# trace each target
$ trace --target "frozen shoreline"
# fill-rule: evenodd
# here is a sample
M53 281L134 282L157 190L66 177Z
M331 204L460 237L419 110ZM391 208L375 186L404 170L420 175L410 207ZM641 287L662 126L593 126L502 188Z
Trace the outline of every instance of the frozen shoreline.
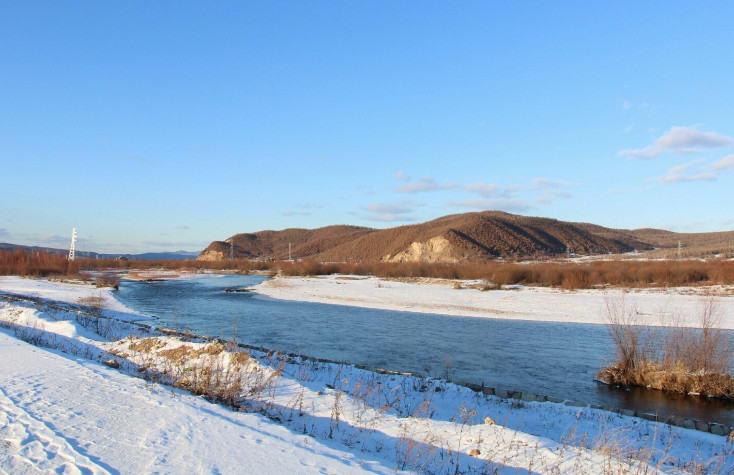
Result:
M31 302L0 299L0 349L5 364L0 365L0 473L25 470L35 472L136 473L153 471L199 473L238 473L243 470L261 473L344 473L356 472L391 473L411 460L407 446L423 447L425 460L437 473L454 473L446 458L430 458L440 452L467 471L495 467L503 474L543 466L561 473L598 473L602 467L630 468L625 461L613 461L607 449L594 449L595 441L609 440L649 455L634 463L651 464L663 472L686 473L681 467L693 463L709 467L713 472L732 469L734 455L725 437L670 426L587 407L483 396L467 388L437 380L370 372L347 365L317 362L288 361L272 389L261 394L268 409L262 413L239 413L177 389L133 376L141 365L168 365L162 355L186 344L203 349L206 343L185 343L169 336L154 336L159 355L132 349L139 338L111 340L82 325L74 314L46 306L35 299L73 304L88 296L114 300L110 290L84 285L0 277L0 292L31 296ZM346 279L376 290L395 289L405 294L409 288L390 281ZM282 363L262 354L250 363L269 375ZM41 331L52 347L32 346L18 339L19 335L36 335ZM418 293L436 294L434 285L404 284ZM112 370L100 362L116 354L122 369ZM111 300L114 314L132 317L134 313ZM335 287L337 278L314 279ZM430 411L416 416L425 402L430 402ZM198 363L192 358L185 363L186 369ZM377 405L366 404L373 397ZM461 294L468 290L448 290Z
M697 326L701 303L705 298L706 289L700 288L609 290L582 290L572 291L539 287L517 287L510 289L483 291L473 288L456 289L453 282L424 280L422 284L368 277L332 275L324 277L283 277L267 280L252 289L260 295L277 299L363 307L398 311L428 313L469 317L510 319L568 323L604 324L605 299L624 298L626 304L636 307L639 323L652 326L667 325L679 322L686 326ZM722 328L734 330L734 289L716 287L716 299L719 310L723 313Z

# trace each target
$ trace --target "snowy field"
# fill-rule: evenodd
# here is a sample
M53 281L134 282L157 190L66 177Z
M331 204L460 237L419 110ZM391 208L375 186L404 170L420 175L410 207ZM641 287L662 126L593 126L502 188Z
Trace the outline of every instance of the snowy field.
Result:
M723 436L680 428L592 408L489 396L439 380L370 372L355 367L254 352L244 353L230 345L203 341L186 341L125 322L145 318L120 305L110 291L87 286L0 276L0 473L392 473L396 471L442 473L730 473L734 472L734 445ZM590 305L603 305L603 296L587 292L569 293L530 289L484 292L438 285L421 285L371 279L278 279L257 288L272 297L369 306L390 305L413 310L481 316L491 309L514 312L515 318L527 318L567 302L555 316L574 322L583 305L571 301L580 296ZM658 312L658 293L650 292L639 302ZM691 297L673 295L673 307ZM523 301L536 303L523 310Z
M605 299L624 298L627 305L636 308L640 324L653 326L679 323L685 326L696 326L701 304L707 293L713 294L723 315L721 328L734 329L734 287L646 289L577 290L573 291L540 287L511 286L507 289L484 291L471 287L479 282L465 282L461 289L455 288L455 281L439 281L427 279L417 279L410 283L397 280L387 280L371 277L333 275L325 277L301 278L280 278L268 280L253 289L259 294L278 299L347 305L381 309L475 317L575 323L604 324Z

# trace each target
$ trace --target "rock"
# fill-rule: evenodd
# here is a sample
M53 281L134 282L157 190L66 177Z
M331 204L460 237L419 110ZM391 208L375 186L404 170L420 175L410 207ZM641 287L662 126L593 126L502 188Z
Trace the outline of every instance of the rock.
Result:
M706 422L696 420L694 421L695 427L695 429L704 432L709 432L710 430L709 424Z
M683 422L683 427L687 429L691 429L695 430L695 424L693 420L689 419L685 419Z
M475 457L479 456L481 453L479 449L472 449L469 451L469 455Z
M487 425L494 425L495 423L495 422L491 417L487 416L486 418L485 416L484 423Z
M498 397L505 399L507 399L509 396L508 392L506 390L497 388L495 391L495 395Z
M587 407L587 404L575 401L569 401L565 402L566 407L567 406L574 407Z
M532 393L524 392L522 392L520 396L520 400L528 402L532 402L536 401L536 395Z
M710 426L710 432L713 434L723 436L728 435L728 431L726 427L724 425L716 423L711 423Z
M106 366L117 369L120 367L120 363L117 361L113 359L111 359L103 362Z
M678 427L683 427L683 425L684 419L680 417L676 416L670 417L667 422L671 425Z
M620 409L620 414L626 416L634 417L635 415L635 411L630 409Z
M648 413L640 413L639 412L638 417L654 422L658 422L658 418L656 414Z

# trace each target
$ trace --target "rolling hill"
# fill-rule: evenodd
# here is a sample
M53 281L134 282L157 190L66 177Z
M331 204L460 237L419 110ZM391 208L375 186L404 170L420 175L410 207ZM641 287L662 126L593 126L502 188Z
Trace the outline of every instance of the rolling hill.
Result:
M645 229L635 230L612 229L593 224L564 222L554 219L522 216L496 211L486 211L445 216L428 222L385 229L340 225L312 229L291 229L238 234L223 241L212 242L199 256L198 260L213 260L228 259L231 252L235 258L258 259L284 259L293 258L335 262L378 261L400 262L411 261L438 262L453 262L502 258L540 258L564 255L569 250L577 255L617 254L635 251L652 251L656 249L677 249L679 240L689 256L696 249L703 253L719 253L734 252L734 231L714 233L674 233L669 231Z

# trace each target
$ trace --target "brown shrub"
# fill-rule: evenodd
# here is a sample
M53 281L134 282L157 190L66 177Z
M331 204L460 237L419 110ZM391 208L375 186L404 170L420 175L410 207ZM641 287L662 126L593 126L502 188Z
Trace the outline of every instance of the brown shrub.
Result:
M607 298L604 317L616 351L616 362L612 365L601 369L597 376L608 383L626 386L640 386L656 389L721 397L734 397L734 379L729 375L734 359L734 349L727 333L721 329L723 315L712 296L702 299L698 311L699 323L697 328L684 327L677 321L671 322L671 326L655 328L640 326L636 307L627 305L622 297L615 299Z

